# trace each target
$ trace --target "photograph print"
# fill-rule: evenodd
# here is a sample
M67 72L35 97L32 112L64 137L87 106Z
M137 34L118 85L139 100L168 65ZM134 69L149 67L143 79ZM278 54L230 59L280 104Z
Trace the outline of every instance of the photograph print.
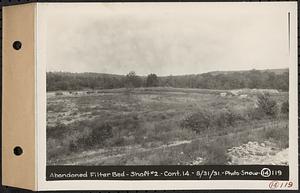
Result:
M75 4L49 5L49 20L47 28L46 43L47 53L46 60L47 118L46 135L47 165L103 166L108 165L124 166L129 165L288 165L289 133L289 48L288 13L276 6L265 7L257 6L222 6L201 4L155 3L116 3L114 4L87 4L79 6Z

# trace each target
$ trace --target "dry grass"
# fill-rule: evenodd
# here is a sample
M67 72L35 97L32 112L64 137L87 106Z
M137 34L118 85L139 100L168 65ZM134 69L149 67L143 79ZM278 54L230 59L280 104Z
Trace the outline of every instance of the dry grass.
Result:
M282 142L281 146L286 148L287 129L286 122L286 118L282 118L276 125L274 120L261 116L253 116L258 114L253 107L256 100L255 95L245 99L234 97L222 97L218 94L223 91L192 89L150 88L141 88L128 92L121 89L106 90L90 94L47 97L47 156L48 164L58 163L66 165L66 160L72 157L82 164L131 165L168 164L188 164L199 157L207 157L202 164L223 164L227 163L226 148L241 144L250 140L278 140ZM210 112L210 118L207 129L201 128L202 122L197 122L197 114L203 109ZM88 152L104 151L98 159L91 157L90 162L86 157ZM102 137L100 128L107 123L111 128L110 134ZM275 97L280 104L287 99L287 94L282 94ZM169 147L174 141L192 140L192 142ZM188 125L194 125L190 121L196 122L197 129L191 129ZM263 126L269 129L254 130ZM181 123L188 122L185 126ZM197 132L198 128L202 132Z

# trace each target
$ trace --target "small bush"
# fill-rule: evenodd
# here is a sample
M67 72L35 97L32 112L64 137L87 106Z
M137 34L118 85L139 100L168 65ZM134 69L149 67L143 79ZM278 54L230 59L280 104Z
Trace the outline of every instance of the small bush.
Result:
M225 108L223 109L214 111L202 110L197 112L190 115L181 122L181 127L184 128L190 129L196 132L197 133L199 133L208 129L215 128L213 129L224 128L229 127L234 125L238 120L242 120L243 118L242 116L230 109Z
M258 97L257 101L258 105L258 107L261 111L265 113L265 115L269 116L274 118L277 117L278 113L278 107L277 102L273 99L271 97L269 93L263 93L256 96Z
M233 111L229 109L225 108L226 109L221 109L221 110L216 112L214 116L214 123L215 123L217 127L227 127L232 126L236 123L235 122L243 118L239 115Z
M83 149L100 146L105 146L105 142L107 142L107 140L113 137L112 128L109 124L104 124L100 126L95 126L91 128L91 132L86 136L84 136L75 141L72 141L69 145L69 150L72 151L76 150Z
M196 132L196 133L200 133L201 131L206 130L210 127L211 124L212 114L210 111L200 110L202 111L199 111L190 115L184 119L181 123L181 127L184 128L190 129Z

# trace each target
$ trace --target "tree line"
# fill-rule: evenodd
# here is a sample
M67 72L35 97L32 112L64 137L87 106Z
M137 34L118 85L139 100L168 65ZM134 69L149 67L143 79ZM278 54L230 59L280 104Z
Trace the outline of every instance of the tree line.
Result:
M138 76L133 70L126 75L119 75L96 73L80 73L58 72L47 72L47 91L70 90L102 89L125 88L152 87L163 87L186 88L215 89L220 89L224 90L231 89L251 88L264 89L276 89L284 91L288 91L289 87L289 73L287 69L280 73L276 73L271 70L257 70L217 73L207 73L191 75L169 76L158 76L152 73L147 76Z

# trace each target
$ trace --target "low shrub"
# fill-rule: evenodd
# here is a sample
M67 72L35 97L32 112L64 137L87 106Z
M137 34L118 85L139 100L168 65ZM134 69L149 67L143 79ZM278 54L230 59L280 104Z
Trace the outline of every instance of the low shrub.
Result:
M106 123L99 126L95 125L89 129L91 129L91 130L89 134L81 137L76 140L72 141L71 142L69 145L69 150L72 151L78 150L81 149L86 149L94 147L105 146L106 144L104 143L108 141L107 140L113 137L112 127L108 124Z
M183 120L180 125L183 128L191 129L197 133L210 129L214 129L223 128L234 126L234 125L237 121L245 119L242 116L230 109L224 108L225 109L215 110L216 111L201 110L197 112L190 115Z
M186 117L180 124L182 128L185 128L190 129L196 132L196 133L200 133L201 131L209 129L209 128L211 125L211 120L213 116L212 112L205 110L201 110Z
M269 116L273 118L276 118L278 114L278 107L277 102L273 99L271 97L269 93L262 93L257 95L257 103L258 107L261 111L265 113L265 115Z
M243 118L238 114L233 111L233 110L225 108L226 109L222 109L218 111L217 110L213 117L214 123L218 127L227 127L232 126L234 125L236 121L240 120Z

